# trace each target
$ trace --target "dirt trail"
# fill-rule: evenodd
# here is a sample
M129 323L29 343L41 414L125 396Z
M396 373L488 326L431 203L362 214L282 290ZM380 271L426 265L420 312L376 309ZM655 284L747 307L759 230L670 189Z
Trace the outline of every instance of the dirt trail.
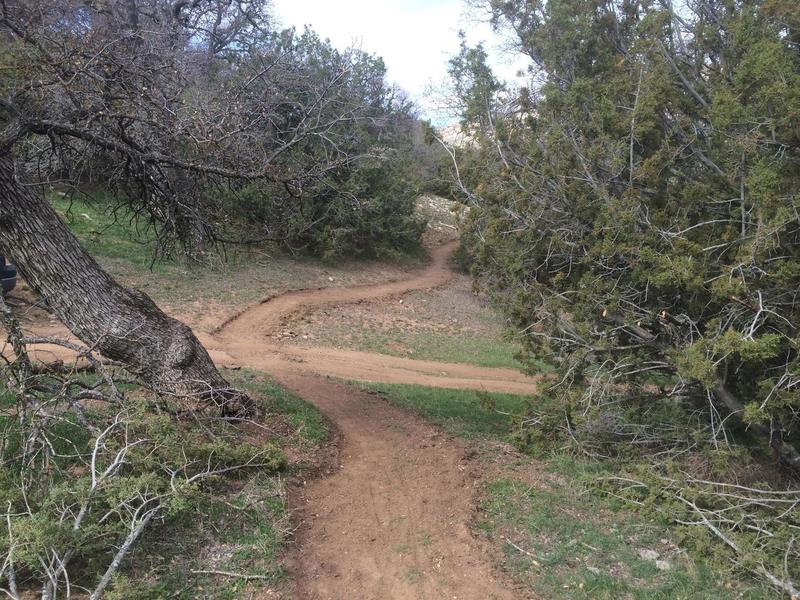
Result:
M406 279L365 286L337 287L291 292L277 296L247 310L217 329L214 335L198 335L216 363L222 365L234 364L272 372L293 370L307 374L311 373L367 382L406 383L457 389L475 389L488 391L525 394L537 392L536 381L514 369L492 368L469 365L410 359L379 354L328 348L291 346L277 343L275 334L296 314L324 306L359 303L401 295L412 291L432 288L443 285L453 277L453 272L448 268L447 261L457 242L450 242L432 250L431 264L416 275Z
M431 252L431 264L418 274L409 278L369 285L346 287L335 287L289 292L270 299L245 311L219 328L216 333L223 339L227 341L270 335L283 322L287 320L294 314L308 308L334 304L344 304L362 302L399 295L415 290L437 287L446 283L454 276L447 264L447 260L455 248L457 242L450 242L434 248Z
M472 536L469 526L473 513L473 482L461 443L448 438L418 418L392 406L377 397L322 377L283 373L277 376L280 383L318 406L337 425L341 434L340 467L334 474L311 482L300 490L300 512L304 519L298 546L290 563L296 586L292 597L317 600L424 600L454 599L463 600L503 600L524 597L514 594L513 587L494 572L488 546Z
M296 490L295 499L303 518L299 542L290 563L296 588L292 597L316 600L415 600L419 599L500 600L519 598L511 584L493 570L489 546L472 536L470 528L474 510L474 483L461 441L450 439L421 419L370 394L324 376L329 375L352 379L519 392L535 392L535 381L512 370L414 360L324 348L302 348L276 344L272 334L294 314L325 305L362 302L442 285L453 276L446 264L454 243L434 249L432 262L424 271L409 279L374 285L287 293L248 310L219 329L215 335L203 340L216 360L269 371L278 382L319 407L336 426L340 434L339 469Z
M297 314L325 306L353 304L400 296L411 291L429 289L446 284L454 275L446 264L457 242L449 242L432 249L430 265L409 278L369 285L302 290L281 294L246 310L234 318L223 323L210 334L194 331L218 366L241 366L272 372L294 371L306 374L313 373L350 380L387 383L405 383L456 389L474 389L492 392L532 394L537 392L537 380L512 369L487 367L413 359L333 348L296 346L279 343L276 334ZM30 352L34 358L43 362L75 360L75 352L59 346L41 344ZM55 323L37 323L30 330L37 335L59 337L80 344L62 325Z

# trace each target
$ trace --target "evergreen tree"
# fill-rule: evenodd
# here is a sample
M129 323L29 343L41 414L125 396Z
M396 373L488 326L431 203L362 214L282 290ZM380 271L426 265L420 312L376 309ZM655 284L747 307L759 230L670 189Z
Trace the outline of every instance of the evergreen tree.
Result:
M464 125L478 145L458 166L463 196L473 204L466 239L477 273L520 332L531 355L550 357L561 369L556 392L571 426L595 439L625 440L626 422L676 402L690 412L703 411L709 445L719 439L726 414L772 447L781 462L800 471L800 331L800 60L797 11L786 1L699 0L677 10L668 0L579 0L491 1L495 22L512 26L519 48L533 60L532 75L543 82L539 88L512 95L485 85L486 71L475 50L464 48L450 66L463 102Z

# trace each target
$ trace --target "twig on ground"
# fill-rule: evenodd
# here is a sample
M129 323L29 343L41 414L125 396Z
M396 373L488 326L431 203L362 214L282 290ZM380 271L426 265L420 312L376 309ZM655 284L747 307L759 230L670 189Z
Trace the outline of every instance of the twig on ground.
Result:
M247 580L267 580L272 579L268 576L225 571L219 570L192 570L191 574L205 574L216 575L234 578L239 578Z
M542 565L536 560L536 556L513 542L509 539L504 540L521 553L529 557L531 561L535 566L539 567Z

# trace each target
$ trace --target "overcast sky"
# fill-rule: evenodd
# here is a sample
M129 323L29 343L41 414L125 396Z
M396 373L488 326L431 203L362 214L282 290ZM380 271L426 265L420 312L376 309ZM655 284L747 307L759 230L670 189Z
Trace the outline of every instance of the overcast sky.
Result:
M522 59L502 50L502 39L494 34L488 24L480 22L468 14L461 0L273 0L276 15L284 26L295 26L300 29L307 24L338 48L355 45L366 51L382 56L387 66L389 79L410 93L420 106L424 115L440 120L434 112L433 103L424 96L430 85L439 86L446 77L447 59L458 51L458 31L463 28L470 44L484 42L497 74L505 79L513 79L516 72L526 64Z

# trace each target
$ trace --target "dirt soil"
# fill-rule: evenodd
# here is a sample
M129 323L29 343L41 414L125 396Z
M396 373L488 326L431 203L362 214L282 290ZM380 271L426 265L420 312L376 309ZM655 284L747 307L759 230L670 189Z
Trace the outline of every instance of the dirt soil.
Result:
M315 307L311 311L299 313L277 331L274 337L283 345L310 346L371 352L400 357L445 362L465 363L490 367L523 368L515 356L522 349L507 333L506 324L493 308L485 295L475 291L470 277L463 273L455 273L452 279L444 286L407 293L399 298L386 298L365 303Z
M451 282L455 275L446 262L457 244L453 240L431 249L431 260L427 267L413 272L389 271L380 283L347 285L337 281L328 287L277 293L260 303L236 313L229 306L224 310L212 310L217 303L207 304L202 317L184 306L178 309L165 308L167 312L190 324L219 367L247 367L274 373L281 371L297 371L366 382L422 385L455 389L471 389L505 393L532 394L538 391L537 380L511 368L484 367L460 363L420 360L341 348L287 345L282 335L300 315L312 317L317 310L357 306L360 312L369 312L369 308L417 291L432 291ZM34 335L56 337L81 345L61 323L41 307L23 283L10 302L18 309L23 330ZM40 344L31 352L33 357L44 362L73 360L75 353L60 346Z
M443 286L455 276L446 264L456 242L449 242L432 249L430 265L420 271L383 283L323 288L279 294L198 335L219 366L255 368L269 372L277 382L318 406L338 429L339 463L329 476L310 481L296 488L294 498L303 520L296 549L289 559L293 585L292 597L317 600L370 599L507 599L528 597L494 567L500 557L493 557L491 547L471 534L478 480L466 458L463 443L445 436L420 418L367 393L332 378L518 393L536 393L537 381L514 370L418 360L332 348L290 346L280 343L277 334L299 313L310 314L319 309L380 301ZM26 327L40 334L63 335L63 328L30 308ZM60 348L49 348L52 354L40 358L68 358Z
M525 598L514 590L514 585L495 569L491 545L473 536L470 526L473 519L476 478L460 441L449 438L414 415L394 407L375 396L327 378L286 373L277 377L281 384L315 404L336 424L341 435L340 466L332 475L311 481L295 490L294 504L303 521L297 546L289 560L295 588L290 597L319 600L450 599L477 600Z
M211 334L197 333L216 363L225 366L242 366L276 373L288 371L332 376L344 379L371 382L416 384L429 386L524 394L537 392L537 381L514 369L482 367L471 365L420 360L335 348L289 346L279 343L279 335L297 315L310 313L319 308L363 303L399 297L410 292L435 288L448 283L454 275L447 265L447 260L455 247L455 242L449 242L431 250L431 263L420 272L402 279L376 284L347 287L335 287L291 292L279 295L247 310L225 323Z
M508 369L494 369L421 361L333 349L287 347L276 344L275 335L295 314L319 308L379 300L446 284L453 276L446 263L455 243L449 243L434 249L429 267L414 276L383 284L304 291L281 295L248 310L222 326L206 341L207 347L244 366L268 370L279 383L318 406L336 426L340 435L340 466L329 476L308 482L295 492L303 519L299 543L290 561L294 584L293 597L319 600L360 599L519 599L512 583L494 569L490 546L471 535L476 479L471 473L462 443L445 436L421 419L382 400L324 375L356 379L523 392L535 390L536 382Z

